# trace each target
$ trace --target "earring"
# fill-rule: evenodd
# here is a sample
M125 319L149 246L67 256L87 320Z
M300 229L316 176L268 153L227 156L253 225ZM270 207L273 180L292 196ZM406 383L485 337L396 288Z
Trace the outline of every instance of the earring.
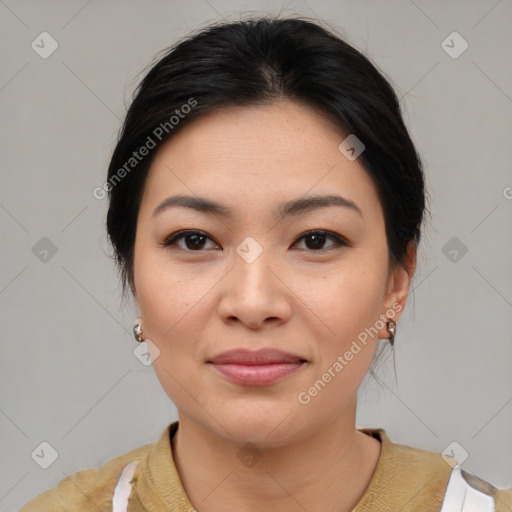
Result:
M389 338L391 346L394 346L394 339L396 331L396 322L390 319L388 319L386 323L387 323L388 332L390 333L390 338Z
M140 343L144 341L144 339L142 336L143 332L142 331L142 323L143 322L139 321L134 325L133 329L133 333L136 340L136 341Z

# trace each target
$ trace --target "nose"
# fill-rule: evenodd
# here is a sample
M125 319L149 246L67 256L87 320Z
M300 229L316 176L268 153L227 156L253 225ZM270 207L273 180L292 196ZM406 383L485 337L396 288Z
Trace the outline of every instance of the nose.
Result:
M285 276L279 271L279 267L264 251L253 261L247 260L238 254L234 254L234 262L231 269L222 281L221 292L221 297L218 308L222 319L227 323L241 323L253 330L257 330L285 323L289 320L292 310L292 300L293 294L286 284Z

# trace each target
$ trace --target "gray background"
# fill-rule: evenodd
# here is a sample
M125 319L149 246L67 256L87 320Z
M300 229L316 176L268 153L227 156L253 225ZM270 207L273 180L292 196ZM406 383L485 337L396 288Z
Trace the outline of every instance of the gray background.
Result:
M334 23L350 43L364 51L391 80L401 99L409 129L424 159L431 198L432 220L424 235L411 297L398 325L395 381L392 357L379 369L380 385L369 378L361 393L358 427L384 427L393 441L441 452L455 440L470 454L463 467L499 487L512 487L512 214L512 58L512 1L295 1L291 2L212 0L166 1L0 1L1 66L0 83L2 162L0 196L2 251L0 270L1 351L0 432L1 445L0 510L11 511L79 469L98 466L110 458L158 439L164 427L178 417L174 406L162 390L151 366L146 367L132 354L137 345L131 335L134 316L133 304L123 304L104 228L107 201L94 199L92 190L104 183L109 159L125 109L138 78L155 53L191 31L219 18L238 19L240 12L302 14ZM48 469L42 469L30 455L45 440L60 454ZM451 58L441 43L456 30L470 45L458 58ZM30 45L45 30L60 46L45 60ZM48 244L47 237L57 249L56 255L40 253ZM460 41L454 41L452 51L460 49Z

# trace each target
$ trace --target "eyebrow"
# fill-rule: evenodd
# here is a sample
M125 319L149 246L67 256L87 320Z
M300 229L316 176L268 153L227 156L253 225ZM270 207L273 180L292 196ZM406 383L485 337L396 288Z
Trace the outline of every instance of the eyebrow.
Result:
M360 208L351 200L339 195L317 195L291 200L282 204L279 208L278 213L281 217L297 215L319 208L335 206L346 208L358 213L362 217L364 217ZM232 215L232 209L215 201L202 197L197 197L185 195L176 195L165 198L153 211L152 218L166 210L173 207L183 207L192 209L203 213L223 216L228 217Z

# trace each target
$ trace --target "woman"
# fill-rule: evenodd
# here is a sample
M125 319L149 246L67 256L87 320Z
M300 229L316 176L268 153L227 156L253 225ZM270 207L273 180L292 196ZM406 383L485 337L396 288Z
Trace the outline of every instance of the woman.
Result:
M179 421L169 424L158 441L112 459L99 468L79 471L27 504L21 512L49 510L144 511L399 511L512 510L512 491L501 490L466 472L450 457L391 442L383 429L356 429L357 390L375 359L378 338L393 342L416 265L416 254L426 207L422 164L402 119L397 98L390 84L362 54L321 26L305 19L261 19L212 25L175 45L152 67L138 87L111 160L106 183L95 194L110 194L107 228L126 293L128 285L141 315L133 328L136 341L145 341L160 383L179 411Z

